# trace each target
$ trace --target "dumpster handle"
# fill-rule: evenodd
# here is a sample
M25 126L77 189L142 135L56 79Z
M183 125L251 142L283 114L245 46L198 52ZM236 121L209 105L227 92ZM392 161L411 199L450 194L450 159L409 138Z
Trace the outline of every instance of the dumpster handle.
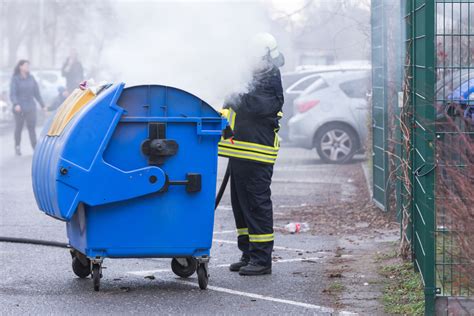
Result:
M32 244L36 245L49 246L69 249L72 247L68 244L55 241L41 240L37 239L21 238L10 237L0 236L0 242L20 243L25 244ZM226 188L230 175L230 162L228 162L225 174L223 179L215 201L215 208L216 210L221 200ZM189 180L178 180L176 181L167 181L171 184L176 185L187 185Z
M188 193L192 193L201 191L202 185L201 174L193 173L187 173L186 176L186 180L169 180L168 175L166 175L166 178L165 183L161 190L158 192L166 192L168 189L170 185L181 185L186 186L186 190Z

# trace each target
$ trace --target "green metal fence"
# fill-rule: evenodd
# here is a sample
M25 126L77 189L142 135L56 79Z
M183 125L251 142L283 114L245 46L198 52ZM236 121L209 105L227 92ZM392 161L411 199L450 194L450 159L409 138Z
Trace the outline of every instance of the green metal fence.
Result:
M372 128L373 200L378 207L385 211L389 211L394 204L390 199L391 193L395 188L395 183L390 175L396 161L391 160L389 154L395 147L395 143L390 141L396 137L397 129L391 129L395 122L395 118L399 116L398 93L401 89L402 75L401 64L402 48L400 44L401 37L400 0L373 0L371 4L371 32L372 48L371 52L372 60Z
M474 189L473 156L472 148L474 135L471 121L464 115L472 103L469 97L474 95L469 92L471 85L474 90L474 1L446 1L437 0L435 10L436 71L437 81L435 96L435 107L437 111L436 134L436 146L437 168L435 173L436 231L435 237L436 251L436 284L439 296L453 296L460 297L473 295L474 277L468 274L474 272L471 268L469 248L463 247L464 242L471 242L474 226L468 227L474 220L466 218L467 204L474 210L474 202L471 197Z
M460 298L472 297L474 293L474 213L474 126L468 111L474 104L474 0L403 0L401 6L405 30L404 45L404 101L399 113L395 111L396 123L387 121L387 113L394 107L387 96L390 90L398 91L397 87L388 87L386 77L384 82L378 78L378 72L387 76L387 65L398 61L389 57L386 49L379 53L379 49L388 43L386 22L372 19L373 58L374 176L374 199L387 205L393 195L396 201L396 208L402 214L403 232L410 245L415 269L419 271L425 288L425 314L434 315L437 302L451 302L446 298L455 298L453 305L462 306ZM372 0L372 14L387 18L381 11L390 1ZM397 191L385 191L376 196L375 188L377 183L385 183L385 188L389 187L394 174ZM400 163L390 166L388 155L396 156ZM446 303L442 311L457 314ZM388 129L395 130L394 137L387 137ZM385 39L380 39L373 35L378 31ZM388 146L389 141L396 143L393 147Z
M429 315L434 313L434 307L436 291L435 272L435 206L434 202L435 190L434 184L435 148L435 116L434 101L436 80L435 69L435 2L428 0L412 0L406 2L406 23L407 27L406 42L406 47L409 54L406 65L406 72L409 76L407 105L410 112L411 120L406 124L409 124L412 148L404 148L410 151L410 159L408 163L411 167L411 210L412 232L411 241L415 266L422 276L425 289L425 297L426 311Z
M371 53L372 57L372 123L373 169L373 200L382 210L387 210L388 206L388 196L387 192L389 171L387 154L388 150L388 110L386 107L388 90L386 85L388 44L387 27L387 10L383 0L372 0L372 7L371 23L372 27L372 49Z

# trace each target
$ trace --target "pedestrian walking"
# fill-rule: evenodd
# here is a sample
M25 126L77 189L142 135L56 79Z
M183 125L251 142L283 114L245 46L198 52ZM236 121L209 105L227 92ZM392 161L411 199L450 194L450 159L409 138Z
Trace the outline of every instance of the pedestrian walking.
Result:
M37 115L36 110L36 101L44 109L45 105L41 96L38 85L34 77L30 73L30 64L28 60L20 60L15 67L10 86L10 97L13 107L13 111L15 123L14 139L15 141L15 151L16 155L21 155L21 150L20 146L22 130L25 123L29 133L31 145L34 149L37 141L35 128Z
M72 91L78 87L80 83L84 80L84 74L83 67L77 56L77 52L74 50L72 50L70 56L67 58L62 67L62 74L64 78L65 76L66 82L66 90L72 93Z

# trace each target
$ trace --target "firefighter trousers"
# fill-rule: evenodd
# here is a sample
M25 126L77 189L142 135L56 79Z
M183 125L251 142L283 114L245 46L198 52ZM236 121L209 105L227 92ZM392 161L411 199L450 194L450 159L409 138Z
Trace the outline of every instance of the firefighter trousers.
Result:
M273 171L273 165L231 158L229 160L231 171L230 177L231 185L231 201L238 234L238 248L243 252L243 256L248 257L252 263L264 266L270 266L272 261L272 253L274 241L273 228L273 213L270 188Z

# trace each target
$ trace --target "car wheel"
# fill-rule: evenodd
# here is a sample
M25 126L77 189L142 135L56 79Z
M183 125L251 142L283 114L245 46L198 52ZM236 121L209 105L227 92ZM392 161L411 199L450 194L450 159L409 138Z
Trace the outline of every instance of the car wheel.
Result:
M315 138L315 146L319 156L323 162L327 163L340 164L348 162L351 160L355 153L357 144L357 138L351 128L341 124L332 124L322 128L317 134Z

